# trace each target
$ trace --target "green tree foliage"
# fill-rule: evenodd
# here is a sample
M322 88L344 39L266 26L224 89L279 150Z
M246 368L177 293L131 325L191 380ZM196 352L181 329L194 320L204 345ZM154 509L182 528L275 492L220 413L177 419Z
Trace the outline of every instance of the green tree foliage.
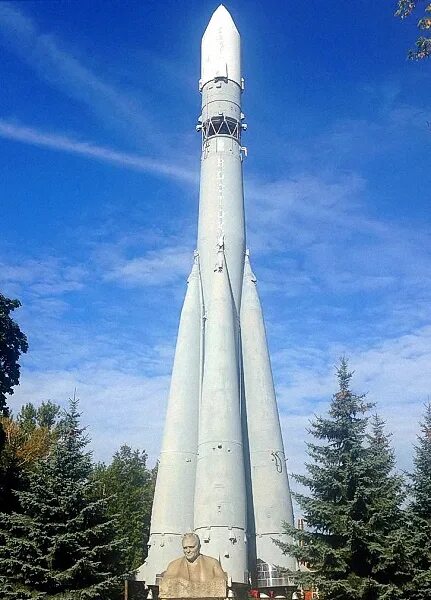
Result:
M0 514L0 588L6 600L61 600L105 600L117 597L121 584L120 570L114 568L122 561L122 542L117 535L115 522L107 516L106 499L95 497L91 476L92 468L90 454L84 450L88 441L80 424L77 403L74 399L59 424L57 441L47 456L39 460L37 468L29 473L26 489L18 491L19 509L10 514Z
M9 410L6 403L6 396L13 393L13 388L19 383L20 367L18 361L21 354L27 352L28 346L26 337L21 331L18 325L9 315L20 306L20 302L6 297L0 293L0 419L9 417ZM11 501L9 491L11 482L17 480L18 474L14 468L9 469L7 465L7 459L4 454L7 437L7 433L0 421L0 511L6 508Z
M417 445L415 446L414 471L409 475L411 500L407 512L407 517L405 532L405 537L408 547L408 552L411 580L406 587L405 597L411 600L429 600L431 596L431 406L429 402L425 407L425 412L421 427L421 433L418 437Z
M418 435L418 442L415 448L414 465L415 469L411 476L412 509L417 516L427 520L431 522L431 423L431 403L427 403L423 420L421 427L422 435Z
M13 394L13 389L19 382L20 370L20 366L18 362L20 355L27 352L28 348L27 338L21 331L17 323L11 318L10 314L17 308L21 306L20 302L15 299L10 299L0 294L0 414L7 417L9 413L6 403L6 395Z
M39 427L51 430L53 429L57 421L61 411L60 406L50 401L46 401L36 408L32 403L28 403L23 406L17 416L16 420L20 427L26 432L30 433Z
M422 31L426 31L431 29L431 3L423 0L398 0L395 15L403 19L407 18L420 6L424 6L424 11L423 15L419 20L417 24L418 28ZM418 60L430 57L431 55L431 38L421 35L416 42L416 50L410 50L408 55L410 59Z
M59 406L49 401L42 403L37 409L30 402L23 406L17 417L0 417L0 426L4 434L3 449L0 455L0 512L10 512L17 507L17 498L13 490L20 490L25 484L27 475L29 470L33 469L38 460L46 456L56 439L57 433L56 426L60 410Z
M98 464L94 470L94 478L103 494L107 496L108 507L110 515L117 516L119 530L126 541L127 551L125 555L124 570L132 571L141 565L146 557L155 480L155 470L147 468L147 454L143 451L135 450L124 444L114 455L110 465Z
M409 579L408 564L408 551L405 538L405 513L401 508L406 493L404 481L400 475L395 472L396 464L395 454L390 442L392 435L385 433L385 423L377 414L371 420L371 431L368 437L367 451L369 466L368 527L370 536L368 540L373 576L380 583L378 598L402 598L402 590Z
M296 475L295 479L309 490L309 494L294 494L307 524L305 531L286 525L286 531L293 539L292 543L282 544L282 549L313 569L299 577L305 582L317 584L322 597L329 600L367 600L399 598L398 580L402 578L397 566L400 536L397 532L401 524L401 511L399 507L402 494L401 478L393 474L394 458L382 421L376 417L372 423L371 432L367 434L370 404L365 401L365 397L355 394L350 388L352 373L348 371L347 361L343 359L337 371L339 390L333 395L328 417L316 416L309 429L315 441L307 444L307 451L310 461L306 465L307 475Z

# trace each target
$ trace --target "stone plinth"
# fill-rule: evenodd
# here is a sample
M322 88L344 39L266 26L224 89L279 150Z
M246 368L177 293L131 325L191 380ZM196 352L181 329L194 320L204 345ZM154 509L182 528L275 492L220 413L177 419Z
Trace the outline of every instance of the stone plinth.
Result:
M168 599L182 599L186 598L215 600L213 599L225 599L227 594L226 581L220 578L215 578L211 580L203 582L197 581L192 581L181 578L168 578L164 577L160 583L159 592L159 597L161 600Z

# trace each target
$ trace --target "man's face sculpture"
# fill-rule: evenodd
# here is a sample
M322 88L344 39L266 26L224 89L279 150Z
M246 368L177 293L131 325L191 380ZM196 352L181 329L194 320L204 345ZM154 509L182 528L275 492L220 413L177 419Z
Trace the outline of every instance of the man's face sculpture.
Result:
M198 538L194 536L186 536L183 540L182 545L185 556L188 562L194 562L200 553L200 543Z

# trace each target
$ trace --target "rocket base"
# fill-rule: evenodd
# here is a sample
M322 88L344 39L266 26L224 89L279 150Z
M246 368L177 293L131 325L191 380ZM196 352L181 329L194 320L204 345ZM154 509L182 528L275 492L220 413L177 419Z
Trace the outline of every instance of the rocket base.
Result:
M154 585L146 586L144 581L130 580L126 580L126 587L125 600L167 600L161 598L159 595L159 585ZM219 598L206 596L202 597L191 596L187 598L171 598L168 600L248 600L250 588L247 584L233 584L227 588L227 592L224 596Z

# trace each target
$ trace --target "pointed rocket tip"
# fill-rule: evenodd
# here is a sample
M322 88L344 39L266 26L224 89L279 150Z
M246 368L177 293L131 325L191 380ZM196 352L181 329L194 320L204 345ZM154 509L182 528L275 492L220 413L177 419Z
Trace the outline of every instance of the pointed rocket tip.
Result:
M200 273L199 272L199 255L195 251L193 265L190 273L188 278L187 279L187 283L189 283L194 279L200 278L199 277Z
M224 5L221 3L212 15L202 38L201 59L201 85L217 77L229 78L241 85L241 67L240 36L232 17Z
M227 8L222 4L220 4L215 11L214 10L213 16L216 15L220 17L224 16L223 17L225 18L228 17L233 20L231 15Z
M208 24L206 30L205 34L213 28L219 28L217 29L223 28L228 30L233 29L238 32L234 21L230 13L224 5L221 3L213 13Z
M244 271L244 280L246 281L250 281L254 283L256 283L257 280L255 275L252 270L249 257L249 253L247 252L245 256Z

